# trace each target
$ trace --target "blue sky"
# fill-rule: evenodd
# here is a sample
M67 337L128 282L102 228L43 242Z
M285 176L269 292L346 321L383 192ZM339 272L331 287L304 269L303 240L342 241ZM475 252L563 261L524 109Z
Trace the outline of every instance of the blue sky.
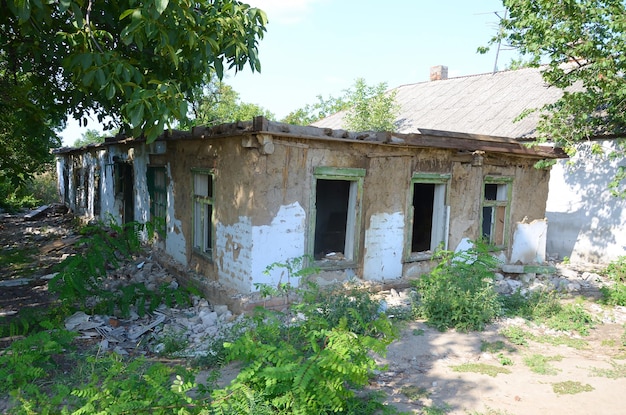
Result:
M248 68L237 74L229 73L226 80L240 95L242 101L258 104L271 111L280 119L291 111L316 101L316 96L339 96L359 78L363 78L370 85L386 82L389 88L428 80L430 67L436 65L447 65L450 77L492 72L496 58L495 46L488 54L480 55L476 51L479 46L484 46L496 32L498 19L494 12L502 13L504 9L500 0L451 0L447 1L403 0L254 0L246 2L267 12L269 22L266 35L259 45L262 73L252 73ZM69 145L84 132L72 121L63 133L64 144ZM498 66L501 70L517 55L513 50L500 52ZM88 128L96 128L97 122L91 121Z

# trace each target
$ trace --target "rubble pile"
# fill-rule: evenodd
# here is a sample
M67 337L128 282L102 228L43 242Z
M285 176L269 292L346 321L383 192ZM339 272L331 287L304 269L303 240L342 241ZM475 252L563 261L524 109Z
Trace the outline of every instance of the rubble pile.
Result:
M136 354L163 353L184 357L201 356L210 353L214 340L232 331L234 325L239 321L225 305L210 305L206 299L192 295L192 305L187 307L159 305L153 312L139 313L136 307L131 306L128 318L107 315L89 315L81 311L74 314L66 319L65 326L67 330L79 332L79 339L96 341L101 351L113 351L122 355ZM165 284L169 290L177 290L179 285L175 278L150 257L145 257L127 264L109 273L103 284L104 289L113 291L129 284L143 284L148 290L156 290Z
M146 354L151 353L173 355L183 357L200 357L212 353L212 348L233 332L243 318L242 314L236 318L226 305L212 305L204 298L193 296L191 306L184 308L179 306L169 307L162 303L155 311L140 316L137 309L131 306L129 318L104 315L88 315L81 311L67 318L65 325L68 330L77 331L82 339L91 339L104 351L113 351L120 354ZM496 291L506 295L519 291L524 294L536 291L557 291L572 294L585 294L592 291L596 292L606 281L601 275L587 270L576 269L570 266L551 267L554 273L546 274L529 272L519 273L496 272ZM178 290L179 286L177 279L150 256L144 256L109 272L104 284L106 290L120 289L125 284L143 284L148 290L156 290L165 284L168 290ZM414 291L406 281L394 288L371 287L381 305L381 311L387 311L391 308L400 309L410 309Z

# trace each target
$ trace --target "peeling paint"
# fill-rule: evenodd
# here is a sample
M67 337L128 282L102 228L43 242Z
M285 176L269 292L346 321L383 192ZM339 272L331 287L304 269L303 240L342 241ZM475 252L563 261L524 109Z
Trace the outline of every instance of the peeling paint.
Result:
M253 226L252 231L252 284L260 283L276 285L280 282L286 283L286 275L282 276L284 269L274 269L267 275L263 273L267 266L275 262L284 263L289 259L300 257L305 253L306 212L297 201L289 205L282 205L270 225L262 226ZM297 286L299 282L292 279L291 284Z
M168 186L167 185L166 233L165 251L177 261L184 265L188 265L185 235L182 230L183 225L180 219L177 219L175 211L174 194L174 181L172 177L170 165L169 162L166 167L167 182Z
M405 220L404 216L401 212L391 213L380 213L372 215L370 219L370 225L365 234L365 251L363 271L363 279L370 280L395 279L401 277L403 268L402 261L402 256L404 245L404 238Z
M510 262L513 263L531 264L536 263L540 264L545 262L547 230L547 222L544 218L543 220L535 220L530 223L518 223L514 235Z
M216 229L216 238L215 249L217 253L216 258L220 265L218 271L219 280L227 286L232 287L244 293L251 292L250 274L252 261L250 255L250 248L252 244L252 227L250 218L240 216L238 222L232 225L225 225L218 223ZM235 250L241 250L235 255Z

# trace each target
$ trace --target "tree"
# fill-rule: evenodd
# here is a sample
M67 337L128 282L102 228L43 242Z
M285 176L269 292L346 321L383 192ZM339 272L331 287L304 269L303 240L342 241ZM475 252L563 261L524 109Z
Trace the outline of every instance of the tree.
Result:
M318 96L318 102L293 111L282 121L300 125L308 125L340 111L346 111L343 121L344 128L355 131L393 131L397 128L394 123L399 108L395 102L395 92L386 93L387 84L383 83L373 86L368 86L363 78L358 78L352 88L345 90L342 97L336 98L331 96L325 101L322 96Z
M73 147L80 147L85 146L90 144L94 144L103 143L105 140L105 136L101 134L98 130L93 129L89 129L82 134L81 138L76 139L73 144Z
M196 125L204 125L209 126L244 120L250 120L256 116L263 116L269 119L274 119L274 114L258 105L250 103L241 102L239 94L230 86L213 76L203 87L198 89L191 100L192 116L181 123L181 128L190 128Z
M2 140L10 140L16 151L12 156L0 156L2 175L29 174L28 162L17 173L6 169L5 159L33 158L29 153L60 145L54 130L64 126L66 114L70 114L87 126L86 113L93 112L100 122L111 119L106 127L125 126L124 132L132 136L144 135L151 142L174 120L183 118L187 111L186 99L191 91L201 85L207 72L222 77L225 66L240 71L248 64L253 71L259 71L258 42L263 37L267 20L262 11L235 0L131 0L109 1L77 0L44 1L38 0L0 0L4 11L0 15L0 119Z
M368 86L361 77L355 81L354 89L349 90L347 94L347 101L351 103L344 120L347 129L355 131L363 131L367 130L378 131L394 131L396 128L395 123L398 107L395 103L395 91L388 94L385 93L387 87L386 83L381 83L375 86Z
M340 97L336 98L331 96L327 99L324 99L320 94L317 97L318 102L312 104L308 104L304 107L291 112L281 121L283 122L298 125L309 125L319 120L338 112L349 108L349 103L345 101L345 97Z
M542 73L544 80L550 85L563 89L563 97L556 102L541 108L542 114L537 130L541 140L549 139L573 153L576 142L603 135L622 134L626 131L626 83L624 77L626 70L626 6L622 0L502 0L508 11L508 17L501 19L501 31L490 43L507 42L527 57L534 67L547 60L547 67ZM482 53L488 48L479 48Z

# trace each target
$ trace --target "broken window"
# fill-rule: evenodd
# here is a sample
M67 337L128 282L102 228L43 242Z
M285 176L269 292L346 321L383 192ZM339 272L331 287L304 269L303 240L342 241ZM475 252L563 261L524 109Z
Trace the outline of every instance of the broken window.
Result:
M160 166L161 167L148 167L147 173L148 185L148 190L150 198L150 220L153 224L158 235L165 237L165 229L167 205L167 192L166 169Z
M348 169L320 167L315 170L314 213L314 230L312 234L312 255L316 260L330 262L354 262L357 256L360 231L360 211L363 180L365 169Z
M449 208L446 204L446 189L450 174L435 174L427 173L421 174L415 173L411 182L410 208L409 210L410 224L408 232L408 247L409 259L428 259L436 248L442 246L445 250L448 232Z
M214 177L212 173L207 171L193 171L194 196L193 209L193 242L194 250L204 255L211 256L213 247L213 230L212 221L214 201L213 182Z
M505 246L507 238L509 209L511 197L511 178L493 177L489 176L485 178L483 191L482 224L482 236L486 242L498 246Z

